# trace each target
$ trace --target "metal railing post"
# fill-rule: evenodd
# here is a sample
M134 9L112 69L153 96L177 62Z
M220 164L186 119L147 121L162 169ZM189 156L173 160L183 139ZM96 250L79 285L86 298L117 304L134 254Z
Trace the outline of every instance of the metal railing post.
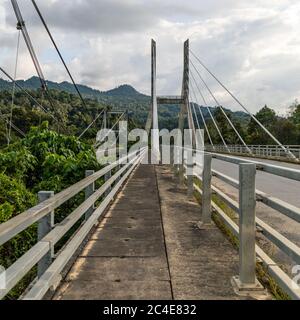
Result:
M85 188L85 200L87 200L95 191L95 183L93 182ZM94 210L94 203L85 213L85 220L86 220L90 217ZM94 174L94 170L86 170L85 173L85 177L87 177L93 174Z
M117 171L121 170L122 166L120 162L119 162L117 166ZM116 180L116 183L120 181L121 180L121 176L120 174Z
M256 232L255 217L256 204L255 187L256 164L242 163L239 166L239 276L233 277L234 284L240 292L262 290L263 288L256 278L256 262L255 239Z
M193 165L188 163L187 166L187 194L188 198L193 198L193 191L194 193L193 184Z
M193 197L194 188L193 185L194 167L194 162L193 151L187 151L186 158L186 166L187 184L187 195L189 199L192 199Z
M204 159L202 177L202 198L201 202L202 218L202 225L206 225L211 223L211 199L212 195L211 188L211 184L212 174L211 169L212 155L208 154L204 154Z
M179 171L179 163L178 165L180 156L179 154L180 150L177 146L174 145L174 164L173 166L174 174L176 177Z
M104 178L105 182L109 180L111 177L111 170L109 170L104 176ZM111 186L109 186L105 192L104 195L106 197L108 195L111 190Z
M172 145L170 151L171 149L170 156L170 161L171 169L174 175L178 174L177 173L177 164L175 163L179 162L177 160L177 148L176 150L175 145Z
M171 145L170 148L170 167L173 168L174 164L174 153L175 155L174 150L174 146Z
M184 186L184 150L182 150L182 163L178 165L179 167L178 173L179 177L179 186L182 187Z
M54 211L53 211L48 214L39 220L38 225L38 241L39 241L43 238L50 232L54 225ZM51 264L52 262L52 254L53 256L52 249L38 262L38 269L37 274L39 279ZM54 192L52 191L39 191L38 194L38 202L40 203L54 196Z

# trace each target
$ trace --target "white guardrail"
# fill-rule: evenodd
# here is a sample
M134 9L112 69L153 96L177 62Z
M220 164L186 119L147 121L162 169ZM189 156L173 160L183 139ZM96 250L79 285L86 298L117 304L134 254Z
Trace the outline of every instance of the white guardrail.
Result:
M39 193L39 197L40 203L15 217L4 223L0 224L0 245L2 245L33 224L38 222L38 242L5 271L6 281L5 289L0 288L0 299L4 298L32 268L36 265L38 266L38 275L31 285L29 290L22 298L26 300L33 300L42 299L50 288L55 289L61 280L61 273L78 248L94 226L98 223L99 219L125 181L144 156L146 149L143 149L139 152L130 154L94 173L88 170L84 179L55 195L53 193L43 191ZM53 225L54 210L77 194L85 189L85 201L82 203L60 223ZM54 254L54 245L84 216L84 221L81 225L59 252ZM95 183L100 177L105 177L105 183L98 189L94 191ZM95 203L102 195L105 196L97 208L94 208ZM112 176L111 173L113 169L116 171Z
M204 156L202 175L198 175L193 169L193 179L177 167L176 170L187 179L188 189L192 189L201 195L202 223L210 223L212 211L217 215L231 232L239 239L240 245L239 247L240 255L244 259L240 259L240 279L243 279L243 272L249 272L252 265L252 270L255 276L255 268L256 262L255 255L261 260L267 271L275 280L279 286L284 291L293 299L300 300L300 284L295 282L265 251L255 242L256 228L258 228L267 239L293 260L295 264L300 265L300 247L288 239L255 215L255 206L257 201L264 203L267 206L294 220L296 223L300 223L300 208L294 206L280 199L268 195L262 191L255 189L255 174L256 170L265 172L292 180L300 181L300 170L293 169L241 158L213 153L205 153ZM239 166L239 180L236 180L226 175L211 168L212 158L235 164ZM232 199L226 194L211 183L212 175L233 187L239 189L239 203ZM212 194L214 194L223 202L236 213L239 222L238 226L212 199ZM251 260L251 243L253 243L253 255L254 259ZM200 180L201 188L195 183L194 179ZM199 164L195 163L192 167L199 169ZM251 217L253 217L253 225L251 225ZM186 162L183 168L187 170Z
M227 147L221 145L217 145L211 146L210 144L205 146L206 151L211 152L229 153L254 156L262 157L267 158L274 158L278 159L283 158L291 158L289 152L294 155L296 159L300 160L300 145L285 145L286 150L283 150L280 146L276 145L249 145L247 146L251 151L252 154L250 154L246 147L242 145L227 145Z

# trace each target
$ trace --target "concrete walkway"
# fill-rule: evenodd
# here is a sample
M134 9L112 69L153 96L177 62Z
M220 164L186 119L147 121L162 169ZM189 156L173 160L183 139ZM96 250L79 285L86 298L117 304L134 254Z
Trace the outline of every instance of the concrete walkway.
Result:
M215 226L208 230L198 230L197 223L200 218L200 206L194 201L188 201L185 190L178 189L174 177L167 166L140 165L123 188L70 270L62 284L55 294L54 299L241 299L235 295L230 283L230 278L238 273L238 254Z

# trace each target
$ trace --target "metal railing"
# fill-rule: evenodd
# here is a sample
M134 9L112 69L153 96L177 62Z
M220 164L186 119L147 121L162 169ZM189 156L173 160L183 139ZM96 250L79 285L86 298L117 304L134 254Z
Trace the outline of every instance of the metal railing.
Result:
M184 102L182 96L158 96L157 99L157 103L160 104L180 104Z
M37 277L31 285L31 289L22 298L26 300L33 300L42 299L50 288L55 289L61 280L61 275L62 271L93 227L98 223L99 219L119 190L125 181L134 169L140 162L146 151L145 147L137 153L132 153L126 156L96 172L88 170L84 179L55 195L51 192L43 191L39 192L39 199L40 203L15 217L0 225L0 245L2 245L35 223L38 222L38 242L10 266L6 271L6 289L0 289L0 299L6 296L24 277L31 269L37 265ZM54 210L83 190L85 191L85 200L61 222L54 226ZM84 217L84 221L58 253L54 253L54 247L79 220ZM105 177L105 182L95 191L95 182L102 177ZM104 197L97 208L94 208L95 202L99 200L102 195Z
M296 159L300 160L300 145L285 145L286 150L283 150L280 146L276 145L247 145L251 152L250 154L248 149L242 145L227 145L227 149L224 145L216 145L212 146L207 144L205 147L206 151L211 152L229 153L236 154L254 156L266 158L283 159L287 159L288 157L291 161L294 159L289 156L290 151L296 158Z
M257 170L265 172L292 180L300 181L300 170L293 169L255 161L214 153L205 153L204 156L203 166L198 163L194 163L193 168L202 169L202 174L192 172L193 178L200 182L201 187L187 176L185 173L179 170L179 174L183 174L186 179L188 184L193 184L187 188L193 188L201 197L202 223L204 226L211 223L212 213L216 215L239 241L240 267L240 271L237 280L241 287L253 289L257 284L255 273L256 260L255 256L261 260L267 271L275 280L278 285L293 299L300 300L300 289L299 284L295 283L291 277L256 243L256 233L257 229L273 244L293 260L296 264L300 265L300 247L288 239L266 223L257 217L255 208L256 202L260 202L299 223L300 221L300 208L294 206L287 202L272 196L268 195L262 191L255 189L255 178ZM239 180L236 180L226 175L211 168L212 158L235 164L239 166ZM239 190L239 202L236 201L210 182L213 176L221 180L231 186ZM212 199L213 193L235 213L236 217L239 221L239 225L221 208ZM182 167L187 169L186 163Z

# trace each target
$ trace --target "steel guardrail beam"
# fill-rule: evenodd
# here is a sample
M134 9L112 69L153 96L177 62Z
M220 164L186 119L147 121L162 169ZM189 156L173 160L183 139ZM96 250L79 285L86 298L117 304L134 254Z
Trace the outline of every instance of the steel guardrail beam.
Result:
M242 159L237 157L223 155L215 153L211 153L213 158L223 161L228 162L235 164L246 163L252 163L256 164L256 168L257 170L265 172L293 180L300 181L300 170L289 168L287 168L280 166L264 163L259 161L255 161L246 159Z
M268 195L265 193L261 191L256 189L257 202L258 201L259 201L290 218L298 222L300 222L300 208L297 207L288 203L287 202L272 196ZM240 185L238 181L223 174L215 170L212 170L214 176L236 188Z
M261 229L264 236L287 255L294 261L299 264L300 262L300 248L284 236L260 219L256 217L255 221L257 226ZM286 292L294 299L300 299L300 289L294 288L292 285L292 279L256 244L256 253L268 270L268 271L275 279L280 286ZM213 210L221 219L225 224L232 231L234 235L238 237L239 233L238 225L214 202L212 200L212 206ZM222 201L226 204L238 214L239 214L239 204L213 185L212 189L215 194L220 197ZM216 171L214 171L214 175L235 187L240 186L238 181ZM194 183L194 188L201 196L202 190ZM256 195L261 198L265 194L257 190L256 191ZM194 176L201 181L202 181L199 175ZM272 198L276 200L280 199Z
M255 247L256 255L259 257L269 273L277 282L282 289L293 299L300 300L300 289L295 288L291 285L292 279L272 260L257 244ZM212 202L212 206L213 210L217 215L235 236L238 237L239 235L239 228L237 224L214 202ZM202 192L200 188L195 184L194 185L195 190L201 194Z

